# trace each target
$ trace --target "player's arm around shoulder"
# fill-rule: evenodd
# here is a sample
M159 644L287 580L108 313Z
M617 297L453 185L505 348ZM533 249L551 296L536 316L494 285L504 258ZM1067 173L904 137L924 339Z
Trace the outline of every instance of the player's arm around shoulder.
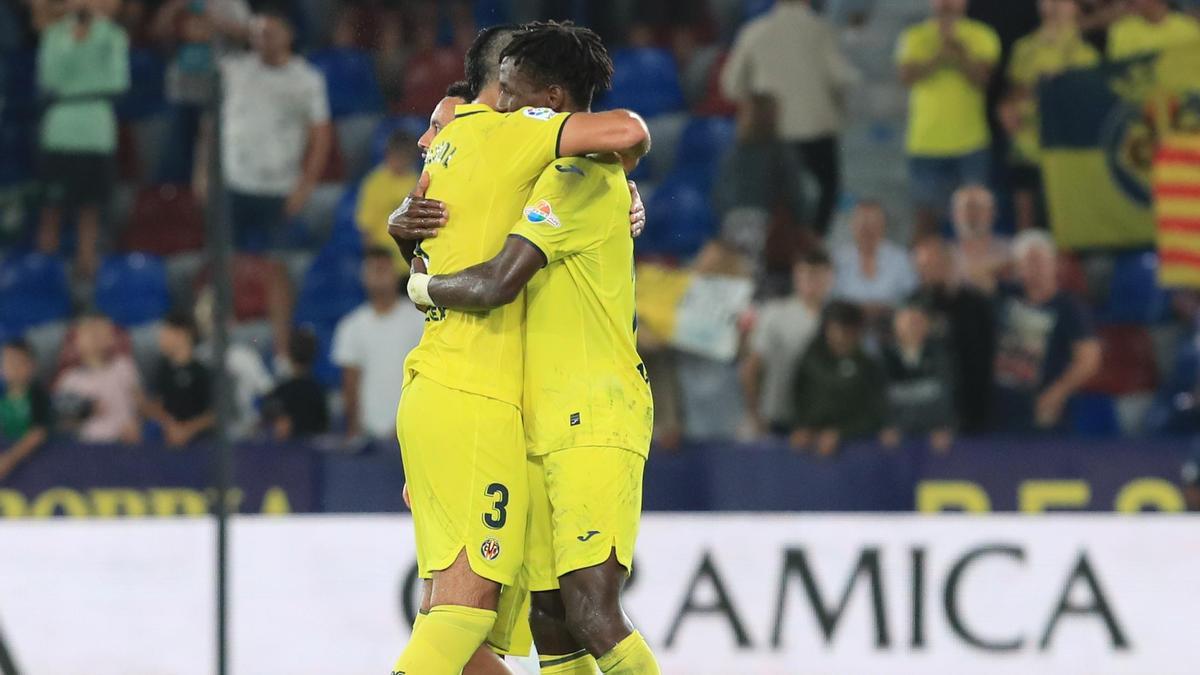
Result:
M628 172L650 151L651 138L647 125L641 116L630 110L620 109L596 113L574 113L564 122L560 134L558 153L562 157L604 153L617 153Z

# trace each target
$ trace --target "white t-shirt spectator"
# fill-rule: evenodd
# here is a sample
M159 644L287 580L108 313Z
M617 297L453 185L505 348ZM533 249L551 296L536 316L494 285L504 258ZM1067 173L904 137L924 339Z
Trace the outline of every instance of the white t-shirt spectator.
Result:
M389 438L394 436L396 415L404 374L404 362L407 355L420 341L424 326L424 316L407 303L398 301L387 313L378 313L368 304L364 304L346 316L338 323L332 346L332 361L341 368L354 367L360 369L359 406L362 428L370 437Z
M760 390L760 413L769 423L786 426L792 423L791 416L795 408L794 400L795 376L800 359L816 334L820 324L820 316L794 296L766 303L760 311L750 339L751 349L764 361Z
M310 127L328 122L331 116L323 76L302 58L294 57L284 66L276 68L266 65L256 53L224 57L221 62L224 90L222 138L222 160L227 183L232 190L255 195L284 197L294 189L301 175Z
M80 428L78 434L80 440L86 443L117 443L123 431L138 422L137 409L140 385L138 372L132 358L124 354L114 358L103 366L96 368L77 366L64 373L55 388L55 394L71 394L92 401L92 411Z
M880 244L876 254L876 269L874 277L868 278L863 273L858 249L852 244L841 246L834 251L833 260L835 279L833 294L836 298L859 304L880 304L895 306L909 296L917 286L917 280L906 250L891 242L885 241Z
M231 421L229 432L231 438L238 440L250 437L258 427L260 417L257 403L274 388L273 379L267 369L261 354L252 346L239 342L231 342L228 346L226 354L226 370L232 382L235 407L235 419ZM211 343L203 343L196 349L196 357L211 369L213 360Z

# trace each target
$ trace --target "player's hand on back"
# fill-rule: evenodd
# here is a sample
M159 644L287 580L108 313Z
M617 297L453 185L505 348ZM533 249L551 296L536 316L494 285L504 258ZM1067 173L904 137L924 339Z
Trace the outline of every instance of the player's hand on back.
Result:
M439 229L445 226L448 216L445 204L439 201L424 198L431 179L427 173L422 173L417 185L400 206L388 218L388 234L398 241L412 241L436 237Z
M646 222L646 212L645 207L636 184L631 179L628 183L632 199L630 212L631 234L633 238L637 238L643 233Z

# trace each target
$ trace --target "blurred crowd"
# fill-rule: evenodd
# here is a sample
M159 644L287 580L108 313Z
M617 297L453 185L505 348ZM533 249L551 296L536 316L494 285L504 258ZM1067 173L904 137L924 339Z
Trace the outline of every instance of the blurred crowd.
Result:
M227 217L235 239L233 344L223 364L233 382L234 438L336 437L339 448L392 437L404 355L420 338L424 319L400 294L407 267L386 233L386 217L416 182L426 117L463 70L463 54L479 28L508 20L569 19L595 27L612 48L617 78L599 107L629 107L646 116L656 148L634 175L647 202L649 228L637 244L641 348L655 387L658 444L782 436L796 448L832 456L845 441L873 438L889 448L917 440L945 452L959 435L994 433L1142 434L1191 432L1200 370L1200 297L1155 286L1153 252L1074 254L1058 250L1050 233L1039 163L1037 83L1067 70L1200 41L1196 4L1148 0L757 0L567 2L563 0L372 0L277 3L242 0L26 0L0 6L0 247L0 337L4 337L0 479L55 433L99 444L153 441L182 447L214 432L213 279L203 251L207 215ZM894 167L905 177L899 189L887 189Z

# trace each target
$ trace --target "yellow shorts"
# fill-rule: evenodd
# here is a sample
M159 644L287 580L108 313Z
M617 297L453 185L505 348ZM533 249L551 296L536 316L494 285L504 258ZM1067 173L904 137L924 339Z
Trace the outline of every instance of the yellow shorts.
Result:
M569 572L597 565L607 560L615 549L618 561L630 571L640 522L644 458L635 452L621 448L586 446L555 451L545 455L528 457L530 501L529 530L526 546L526 573L531 591L545 591L559 588L559 577Z
M497 618L487 639L488 646L497 654L524 657L532 653L533 641L529 622L530 604L530 592L524 574L520 574L514 585L502 587L497 609Z
M432 572L447 568L465 548L471 569L478 575L504 585L513 585L522 566L528 511L528 495L523 428L519 409L503 402L443 386L419 374L404 387L397 415L397 429L412 506L419 573L427 579Z

